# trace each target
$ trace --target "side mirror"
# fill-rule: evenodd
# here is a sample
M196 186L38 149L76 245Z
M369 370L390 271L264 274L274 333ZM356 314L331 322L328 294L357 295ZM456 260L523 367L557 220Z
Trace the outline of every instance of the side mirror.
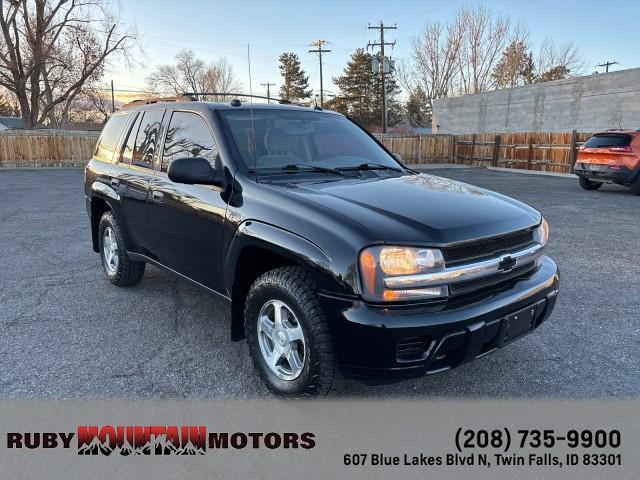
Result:
M168 178L175 183L190 184L211 185L221 190L225 190L227 182L222 171L218 171L214 170L206 159L201 157L186 157L173 160L170 164L168 170Z
M401 155L397 153L393 153L394 158L400 162L402 163L403 161L403 159Z

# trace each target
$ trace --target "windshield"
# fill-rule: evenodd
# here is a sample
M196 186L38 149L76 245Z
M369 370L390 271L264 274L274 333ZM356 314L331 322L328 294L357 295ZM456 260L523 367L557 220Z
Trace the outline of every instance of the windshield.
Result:
M220 113L230 132L243 161L248 169L257 170L281 169L294 165L301 167L320 167L337 169L346 168L353 168L368 164L397 169L401 166L372 139L357 126L343 116L315 111L299 111L280 109L252 109L250 110L224 110Z

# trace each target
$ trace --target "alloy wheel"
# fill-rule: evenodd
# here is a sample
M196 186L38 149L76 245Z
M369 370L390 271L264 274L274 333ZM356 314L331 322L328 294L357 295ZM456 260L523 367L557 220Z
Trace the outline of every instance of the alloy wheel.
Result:
M259 313L257 331L258 341L263 358L273 373L283 380L293 380L300 376L304 368L307 351L307 345L302 328L291 308L279 300L270 300L264 304Z
M105 266L109 274L115 274L118 268L119 260L117 239L113 230L109 225L104 230L102 239L104 260Z

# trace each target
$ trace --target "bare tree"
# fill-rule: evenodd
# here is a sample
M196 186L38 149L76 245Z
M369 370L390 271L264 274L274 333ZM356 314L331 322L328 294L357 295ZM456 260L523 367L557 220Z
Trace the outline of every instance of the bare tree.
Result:
M555 80L565 78L571 75L578 75L584 72L584 63L578 48L572 43L563 44L558 46L552 39L546 38L541 45L539 51L537 61L537 70L539 74L539 81Z
M9 116L9 117L17 115L19 113L19 109L17 107L14 96L9 92L4 89L0 88L0 116Z
M151 90L170 95L178 95L188 92L227 92L231 93L238 92L241 87L234 73L233 68L226 58L221 58L206 65L204 61L196 57L192 50L183 50L175 56L175 64L160 66L146 78ZM217 101L224 100L213 95L212 100Z
M464 40L460 52L460 71L461 89L463 93L480 93L494 88L495 82L492 74L499 60L508 40L510 31L510 22L508 17L495 16L482 6L475 9L464 8L458 13L465 27Z
M433 99L445 97L451 93L454 88L456 80L460 70L460 53L465 33L465 27L462 16L458 15L452 22L446 24L436 23L427 24L421 35L412 39L411 46L411 64L400 64L398 70L398 79L401 85L411 94L415 94L419 86L426 98L426 110L431 113ZM413 95L417 98L423 96Z
M509 43L503 51L499 60L492 73L492 77L494 81L494 87L498 89L516 87L533 82L535 74L532 67L532 57L528 40L528 30L523 25L517 25L510 35Z
M227 59L223 57L210 63L204 74L202 81L204 91L215 92L223 92L236 93L240 91L242 87L235 74L232 66ZM226 99L215 96L211 100L218 101L222 101Z
M62 106L63 113L80 93L87 80L100 75L107 59L118 53L126 54L134 43L135 35L129 31L123 31L118 18L110 12L108 0L0 0L0 84L16 96L26 128L32 128L40 122L54 122L56 118L54 111Z
M96 82L91 82L84 87L82 93L76 99L74 103L69 109L69 118L73 121L91 121L101 123L106 122L111 113L112 107L111 96Z

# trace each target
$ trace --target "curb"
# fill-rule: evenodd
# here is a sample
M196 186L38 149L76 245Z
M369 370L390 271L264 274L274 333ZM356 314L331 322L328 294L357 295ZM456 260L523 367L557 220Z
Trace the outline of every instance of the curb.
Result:
M516 173L532 175L539 175L556 177L565 178L570 178L574 179L578 177L574 174L566 173L551 172L541 171L528 170L499 167L488 166L487 169L496 171Z
M565 178L570 178L574 179L578 177L575 174L552 172L529 170L488 166L481 166L457 164L406 164L407 167L413 170L420 171L424 171L436 169L486 169L500 172L521 174L530 175L538 175Z
M469 165L457 164L404 164L410 169L419 171L423 170L442 169L472 169L481 168L483 167Z

